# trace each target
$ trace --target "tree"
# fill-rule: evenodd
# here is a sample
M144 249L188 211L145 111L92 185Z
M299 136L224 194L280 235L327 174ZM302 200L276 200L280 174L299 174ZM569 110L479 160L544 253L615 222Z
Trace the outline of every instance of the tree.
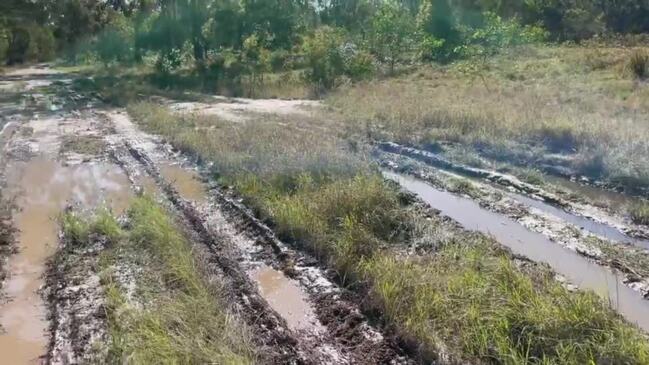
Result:
M414 31L413 19L405 9L392 3L386 3L377 11L372 20L372 27L371 46L372 50L379 58L383 62L387 62L390 67L390 72L393 73L395 65L400 56L410 48Z
M242 63L250 77L249 96L253 97L254 88L263 84L263 75L270 70L270 51L264 47L262 42L256 34L254 34L245 39L241 53Z
M458 44L460 37L460 33L457 28L455 16L449 4L448 0L425 0L422 4L418 13L416 22L418 31L420 36L420 47L423 59L428 59L447 60L452 56L454 47Z
M310 81L317 86L324 89L329 89L333 87L338 77L344 74L345 68L345 64L341 48L343 44L344 40L343 32L339 29L333 28L328 26L324 26L316 30L313 35L306 37L303 42L302 49L305 55L308 69L307 76Z

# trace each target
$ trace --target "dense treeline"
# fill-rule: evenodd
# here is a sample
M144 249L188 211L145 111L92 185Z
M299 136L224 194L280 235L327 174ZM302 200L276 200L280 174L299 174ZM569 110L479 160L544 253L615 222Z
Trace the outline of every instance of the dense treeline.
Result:
M0 4L0 57L8 63L50 60L57 51L73 62L135 63L151 60L160 74L164 75L182 67L189 67L205 75L207 80L234 80L242 75L260 82L268 71L302 69L311 82L323 88L330 88L343 77L353 79L363 78L380 68L393 72L395 64L417 60L447 60L459 57L492 54L504 46L547 38L555 40L579 40L606 33L634 33L649 32L649 0L298 0L47 0L36 2L25 0L7 0Z

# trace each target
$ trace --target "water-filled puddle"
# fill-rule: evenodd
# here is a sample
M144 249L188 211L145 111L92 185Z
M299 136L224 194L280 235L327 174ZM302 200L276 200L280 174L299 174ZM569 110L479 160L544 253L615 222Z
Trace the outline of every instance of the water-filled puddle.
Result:
M617 211L624 211L626 207L632 204L636 200L633 197L620 193L600 188L594 186L584 185L568 179L549 175L543 176L549 183L586 198L595 203L604 204Z
M297 330L315 329L320 330L319 326L312 308L307 300L307 296L294 280L288 278L283 273L265 265L262 265L249 273L250 277L257 283L261 294L273 309L281 315L287 322L290 329Z
M592 290L610 302L611 306L631 322L638 324L644 331L649 331L649 302L643 299L641 295L622 283L622 278L605 268L587 260L578 254L551 241L542 235L528 230L513 220L481 208L477 203L467 198L459 197L448 192L439 190L420 180L388 171L382 171L385 177L400 183L402 187L416 194L423 200L449 217L455 220L467 229L479 231L493 237L502 244L510 248L513 252L527 257L534 261L547 263L558 273L564 276L572 283L583 289Z
M647 240L633 238L628 236L616 228L604 223L597 222L588 218L572 214L562 209L541 201L520 194L507 192L512 198L524 204L560 218L567 222L582 228L587 231L599 236L618 242L629 243L645 248L649 249L649 241Z
M198 203L206 202L206 191L204 185L199 179L198 175L194 170L185 169L178 165L174 164L162 164L160 167L160 172L166 181L172 185L184 199Z
M4 193L6 197L14 198L18 209L14 213L14 225L18 229L17 238L18 253L10 257L8 267L9 276L3 289L6 300L0 303L0 325L4 329L0 334L0 353L2 357L1 363L12 364L37 363L46 350L47 342L47 326L45 305L38 291L43 282L42 278L47 258L55 251L58 241L57 235L59 227L56 219L68 203L77 203L86 208L105 204L118 214L124 211L131 196L127 177L117 166L108 164L87 164L65 167L53 161L38 157L26 162L13 162L7 168L7 188Z

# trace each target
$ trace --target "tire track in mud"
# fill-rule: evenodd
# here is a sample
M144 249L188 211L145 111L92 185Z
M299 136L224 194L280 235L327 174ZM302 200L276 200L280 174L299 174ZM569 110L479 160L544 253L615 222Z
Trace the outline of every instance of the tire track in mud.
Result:
M586 258L613 270L617 270L624 274L624 284L641 293L645 298L649 299L649 277L645 274L641 274L623 259L615 257L600 249L601 245L621 248L624 251L637 256L649 256L649 250L639 246L613 240L607 234L602 234L595 229L589 229L581 224L585 220L592 219L588 216L581 216L572 209L592 211L595 207L574 207L570 202L560 199L563 209L549 205L543 196L556 196L537 187L528 188L529 184L521 182L512 176L491 172L480 179L473 180L462 175L456 175L440 167L428 157L428 153L407 147L396 148L394 143L390 143L387 148L379 147L386 152L375 151L375 156L382 166L397 172L409 174L426 181L444 190L449 188L434 174L439 174L472 182L477 184L482 196L472 198L483 208L508 217L520 223L531 231L538 233ZM596 228L614 219L614 217L592 221L597 223ZM617 233L626 231L612 224L610 230L620 229ZM489 176L505 176L495 180ZM572 214L577 219L567 219ZM595 214L601 217L604 213L598 212ZM627 230L635 230L628 226Z
M115 158L122 165L129 165L129 158L137 160L143 168L156 182L167 198L179 210L213 255L218 264L243 289L242 293L257 311L271 313L280 318L284 328L294 333L292 345L302 357L303 361L318 363L345 364L370 364L383 363L402 364L415 363L404 354L395 336L382 332L371 326L359 308L362 299L336 285L329 278L334 276L317 267L317 261L302 252L291 249L277 238L272 230L256 218L250 210L238 201L236 197L214 184L206 183L208 204L193 204L185 200L161 172L161 164L168 161L187 163L186 159L174 154L154 137L141 132L120 114L116 130L130 155L125 157L120 148L114 148ZM281 299L267 294L260 297L258 290L264 291L264 278L258 277L260 273L281 276L281 281L295 287L305 298L313 317L307 321L313 325L300 327L282 307ZM138 168L126 167L134 173ZM274 298L281 302L272 306Z
M649 228L628 222L622 218L614 216L592 205L570 201L552 192L520 180L514 176L490 170L472 167L452 162L434 153L405 146L392 142L375 142L376 147L385 152L408 157L444 171L456 172L463 177L480 179L500 186L506 189L513 189L525 195L556 207L556 209L564 211L566 215L572 215L584 225L589 225L588 221L593 225L599 226L599 231L610 229L618 232L599 232L607 238L626 243L630 242L640 247L649 248Z
M232 254L209 233L205 226L202 216L191 203L183 199L170 183L166 182L159 172L157 168L147 155L125 141L123 149L118 147L113 150L113 159L131 173L139 169L128 160L136 161L155 181L164 196L173 206L187 223L187 228L191 229L196 239L200 240L209 251L209 260L215 264L227 280L232 292L235 292L237 304L241 307L240 313L252 327L259 331L256 335L262 342L264 349L260 353L274 353L269 362L276 363L293 363L297 364L310 363L307 358L300 354L297 346L298 340L293 336L280 316L272 311L247 278L245 274L240 270L236 261L232 259ZM127 151L130 155L126 156L123 151Z
M649 304L642 299L646 291L647 281L615 261L611 262L593 251L574 234L580 230L556 218L530 208L519 202L507 197L494 198L493 186L483 185L478 188L485 196L477 197L451 193L446 184L434 173L447 174L420 162L408 161L409 157L404 157L397 154L385 153L378 156L379 163L387 169L406 176L403 180L397 176L389 178L400 183L405 191L416 192L419 199L423 199L442 215L446 215L459 222L466 229L476 229L488 235L494 236L499 243L512 249L516 254L528 257L535 261L549 263L553 270L566 276L558 279L584 288L593 290L611 302L611 306L626 317L631 322L638 323L646 332L649 325L644 314L649 310ZM415 180L409 183L407 176L412 176Z
M275 237L271 229L262 223L245 207L213 184L209 190L209 203L202 212L181 197L171 184L164 179L155 163L143 152L127 142L126 147L132 155L156 181L170 201L181 211L193 228L214 254L218 263L235 282L252 306L252 311L262 312L262 318L269 312L275 314L278 319L273 320L275 327L280 317L285 329L294 332L295 346L305 362L339 364L411 363L402 353L394 339L390 339L371 327L356 305L346 297L353 296L328 280L323 272L315 266L316 261L290 249ZM297 326L286 321L287 312L277 314L276 310L282 311L281 307L273 309L258 293L252 279L255 269L270 270L286 275L296 286L305 292L317 318L312 326ZM233 245L238 253L229 252L227 247ZM242 255L235 261L230 256ZM230 245L224 244L227 240L234 241ZM241 266L247 266L246 271Z

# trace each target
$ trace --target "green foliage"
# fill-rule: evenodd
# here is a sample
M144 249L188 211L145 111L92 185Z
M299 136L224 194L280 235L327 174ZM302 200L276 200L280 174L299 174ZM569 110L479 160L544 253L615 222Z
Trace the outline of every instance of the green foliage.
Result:
M484 25L477 29L470 31L467 41L467 47L471 56L477 56L486 57L495 55L506 48L523 44L539 43L546 39L546 33L543 29L536 26L523 26L515 19L505 20L493 13L484 13Z
M308 68L307 77L316 87L327 89L334 87L339 77L345 73L345 60L342 53L342 49L344 42L344 34L342 30L325 26L316 30L313 35L306 37L303 41L302 49L305 55L306 60L306 64Z
M125 62L133 60L134 34L133 26L131 21L123 16L119 16L114 19L98 36L95 42L95 49L99 60L105 64L113 62Z
M386 2L378 10L372 19L371 48L373 53L377 55L381 61L389 64L392 73L396 63L402 59L412 46L414 33L413 19L407 11L407 10L392 3Z
M422 3L416 19L417 30L421 38L420 54L423 59L428 60L438 60L443 61L448 60L454 56L453 50L460 40L460 33L457 27L455 16L448 0L425 0Z

